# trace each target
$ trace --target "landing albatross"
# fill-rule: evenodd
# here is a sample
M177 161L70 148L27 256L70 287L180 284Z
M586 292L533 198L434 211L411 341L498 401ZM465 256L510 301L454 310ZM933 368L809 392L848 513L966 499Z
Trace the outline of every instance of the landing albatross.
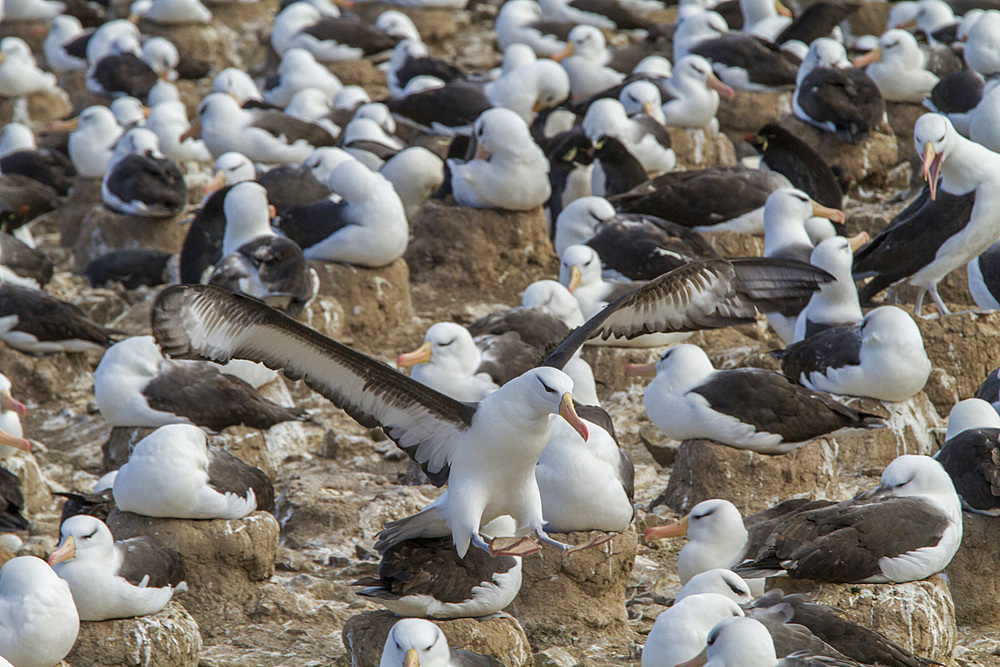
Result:
M572 547L551 539L544 531L539 490L534 475L535 465L551 433L555 413L561 415L585 440L588 431L574 409L571 380L561 369L585 341L594 336L634 336L655 331L687 331L755 321L755 304L772 308L776 302L802 301L830 277L824 272L797 262L756 258L747 260L693 262L665 275L616 300L568 336L545 361L543 366L527 371L477 403L463 403L428 388L382 363L320 334L257 301L210 286L183 285L167 288L158 296L153 315L153 334L167 355L184 358L203 356L223 363L234 357L253 360L283 371L290 379L301 379L366 427L378 426L422 467L435 486L449 485L448 524L459 555L464 556L471 544L495 554L518 554L538 548L526 540L495 539L488 545L480 534L480 525L506 513L517 521L519 538L531 535L565 553Z

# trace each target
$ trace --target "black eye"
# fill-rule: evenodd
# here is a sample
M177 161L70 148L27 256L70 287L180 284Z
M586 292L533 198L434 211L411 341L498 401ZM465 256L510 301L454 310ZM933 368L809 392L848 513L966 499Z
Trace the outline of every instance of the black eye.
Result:
M455 340L456 339L453 339L446 342L440 342L438 345L442 347L451 345Z
M706 644L709 646L713 645L717 639L718 633L715 629L709 635Z
M593 259L594 258L589 258L584 264L584 266L588 266L592 263Z
M727 582L730 588L735 594L739 595L743 595L744 593L742 589L731 583Z
M547 393L555 393L555 389L552 388L545 384L543 381L539 380L542 385L544 389Z
M97 531L96 527L95 529L91 534L84 536L83 540L84 539L89 539L95 536Z

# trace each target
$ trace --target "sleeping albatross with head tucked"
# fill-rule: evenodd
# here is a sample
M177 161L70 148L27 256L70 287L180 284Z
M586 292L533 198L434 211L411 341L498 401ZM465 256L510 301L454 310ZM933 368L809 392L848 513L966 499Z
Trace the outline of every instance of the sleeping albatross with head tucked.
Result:
M526 372L474 404L459 402L422 385L384 364L322 335L252 299L207 286L174 286L159 293L153 315L153 333L164 352L175 357L205 356L221 362L236 357L262 362L306 383L367 427L378 426L419 464L435 485L449 484L448 524L460 557L472 545L496 553L520 554L538 549L525 537L533 533L540 541L567 553L571 547L551 539L545 531L534 467L551 433L555 414L561 416L585 439L588 431L574 408L571 379L561 370L586 340L594 336L628 336L650 331L693 330L753 321L758 303L768 308L775 301L801 301L830 277L822 271L796 262L755 258L746 260L694 262L667 274L622 297L570 334L540 366ZM479 526L505 513L517 521L519 537L496 538L488 545L481 535Z

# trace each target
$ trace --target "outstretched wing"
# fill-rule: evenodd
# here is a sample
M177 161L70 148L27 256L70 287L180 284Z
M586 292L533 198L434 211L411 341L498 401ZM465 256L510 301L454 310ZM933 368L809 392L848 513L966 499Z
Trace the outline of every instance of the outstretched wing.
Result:
M441 486L447 482L454 447L471 423L476 405L460 402L420 384L383 363L328 338L254 299L209 285L181 285L166 288L157 296L152 317L153 334L164 353L176 358L207 358L221 363L234 358L248 359L282 371L291 379L301 379L366 427L381 426L388 436L420 465L435 485Z
M570 334L545 360L544 365L562 368L587 340L597 337L604 339L614 336L631 339L644 334L660 332L684 332L754 322L757 306L767 311L787 311L804 305L818 287L834 278L823 270L798 261L773 258L747 258L731 260L709 260L692 262L665 274L618 298Z

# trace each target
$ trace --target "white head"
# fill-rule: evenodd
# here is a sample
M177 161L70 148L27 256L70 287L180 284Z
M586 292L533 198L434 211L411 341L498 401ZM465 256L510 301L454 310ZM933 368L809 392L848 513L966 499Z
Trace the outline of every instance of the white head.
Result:
M913 344L923 345L920 329L909 314L903 309L893 306L882 306L869 311L862 320L860 330L863 346L868 347L884 345L895 345L903 341Z
M379 125L383 131L390 135L395 133L396 129L396 124L391 113L386 105L380 102L369 102L360 106L355 113L353 119L370 119Z
M674 70L674 77L675 85L684 86L687 82L708 88L731 99L734 95L733 89L719 80L714 73L711 63L700 55L690 54L680 60Z
M147 97L147 103L151 108L163 102L169 101L180 102L180 95L176 85L168 81L160 79L154 84ZM185 110L185 117L187 115Z
M959 402L952 408L949 414L945 439L949 440L963 431L971 429L990 428L1000 428L1000 415L990 403L978 398L970 398Z
M879 38L879 45L881 60L891 63L898 63L902 65L911 64L916 64L922 67L924 62L924 57L913 35L908 30L894 29L885 32Z
M778 663L772 638L766 627L757 620L744 617L727 619L718 623L711 631L706 641L706 660L705 667L772 667Z
M828 272L835 276L838 282L843 280L849 282L853 285L853 281L851 277L851 270L853 262L853 251L847 238L840 236L834 236L821 242L814 248L810 258L811 264Z
M439 627L430 621L418 618L406 618L399 621L390 629L384 645L379 667L402 667L416 665L423 667L448 667L451 663L451 653L446 637Z
M522 152L524 146L532 142L527 123L516 112L500 107L494 107L482 113L475 121L473 128L478 148L488 154L516 155Z
M602 264L600 258L595 250L587 245L570 245L565 248L561 257L559 282L568 289L571 293L582 287L583 288L602 282Z
M229 151L220 155L215 161L215 168L217 176L221 172L224 185L228 186L247 181L256 179L256 172L253 164L246 156L241 153L233 151Z
M538 58L530 46L517 42L509 45L504 51L501 69L502 73L507 73L519 67L535 62Z
M929 456L913 455L903 455L893 460L884 470L881 477L881 486L897 496L905 497L924 496L948 496L957 502L957 495L952 480L941 464Z
M411 146L401 151L387 161L379 171L392 184L404 205L408 219L413 219L422 206L440 187L444 179L444 163L437 155L421 146Z
M110 106L111 110L119 124L123 126L127 126L142 123L145 119L148 111L143 105L140 100L130 96L123 96L112 101Z
M919 0L916 16L918 28L928 36L932 33L955 22L954 12L948 4L942 0Z
M4 57L4 61L27 63L34 63L31 49L25 41L17 37L5 37L0 42L0 52Z
M222 252L223 256L230 254L247 242L263 235L273 234L270 224L270 213L266 189L258 183L248 181L236 184L226 194L223 205L226 222Z
M606 51L606 42L603 33L597 28L590 25L583 24L573 27L568 36L568 41L572 48L573 55L579 56L587 60L598 61L605 57Z
M805 226L807 220L814 216L824 217L842 223L844 219L843 213L823 206L813 201L803 191L792 188L781 188L771 193L766 200L764 209L765 255L790 244L811 244Z
M924 179L928 182L932 199L936 198L936 193L938 177L951 152L960 141L960 137L951 122L945 115L929 113L921 116L914 125L914 145L917 151L923 158L923 169Z
M226 93L232 96L241 104L250 99L261 99L261 93L257 85L247 73L237 68L230 67L219 72L214 78L212 84L212 92Z
M850 66L844 46L839 42L830 38L819 38L811 43L808 51L799 68L797 75L797 85L810 73L816 68L845 68Z
M332 100L324 91L314 87L299 89L291 98L285 112L290 115L307 120L314 121L328 116L333 109Z
M111 164L115 164L128 155L143 155L156 158L164 158L160 150L159 139L155 133L150 130L140 127L129 129L117 142L112 152Z
M674 665L693 658L700 653L704 647L708 634L717 623L725 619L744 616L744 613L737 603L726 597L712 593L692 595L677 601L673 605L658 616L653 629L648 636L644 652L650 652L645 664ZM655 656L655 663L648 658Z
M46 562L39 558L32 556L22 556L7 561L0 569L0 598L14 598L38 595L47 588L57 586L69 596L69 588L67 583L60 579Z
M160 37L154 37L147 40L142 47L142 57L158 75L165 76L171 73L177 66L179 62L179 54L176 48L172 43L165 39Z
M36 146L35 138L30 128L22 123L12 122L5 125L0 133L0 156L5 156L11 153L27 150L34 150Z
M422 41L416 26L410 18L401 12L394 10L382 12L376 20L375 25L376 29L380 30L390 35L398 37L402 39L410 39Z
M315 149L307 158L302 165L310 170L315 178L321 183L329 183L331 175L336 168L344 162L356 159L349 153L340 148L332 147L321 147Z
M329 187L334 193L338 194L349 204L360 204L374 197L378 197L387 190L392 191L391 185L381 174L372 171L358 160L353 159L344 161L332 171L329 181Z
M562 210L557 218L555 226L556 230L554 243L557 254L561 256L569 246L583 244L593 236L598 225L615 219L616 211L611 203L603 197L587 196L575 200L569 204Z
M716 568L702 572L691 577L683 586L675 598L675 605L687 596L702 594L715 594L724 596L739 604L749 603L753 597L749 587L744 579L729 569Z
M605 136L613 136L621 140L629 126L630 120L623 105L619 101L608 98L602 98L591 104L587 110L582 124L586 136L595 143Z
M715 370L708 356L700 347L690 344L680 344L667 349L655 364L657 378L665 378L680 386L693 386L699 383Z
M198 115L200 122L205 126L216 124L224 124L228 126L232 126L239 123L241 112L240 103L230 94L214 92L206 96L199 106Z
M87 108L82 111L79 117L78 132L83 133L90 134L96 137L106 137L110 139L120 131L120 127L111 110L104 106L96 105Z
M553 280L543 280L532 283L527 287L522 295L522 306L528 308L542 308L550 313L572 328L582 325L585 320L581 311L579 304L565 286Z
M629 117L639 113L644 113L656 119L662 119L662 102L660 90L656 85L647 80L637 80L625 86L621 91L618 98Z
M550 414L561 415L585 441L589 438L588 428L576 413L572 397L573 381L567 374L560 370L551 367L541 366L528 371L510 381L485 400L489 400L501 396L512 396L517 397L512 403L511 413L522 411L521 416L527 418L535 418Z
M632 74L644 74L649 76L664 77L668 77L672 76L673 68L671 62L663 56L657 55L652 55L644 58L632 69Z
M348 85L341 89L334 97L334 106L338 109L355 109L361 105L371 101L369 95L362 87L355 85Z
M474 375L481 362L481 355L469 331L464 326L449 322L440 322L431 326L426 332L423 344L412 352L400 355L397 360L397 366L402 367L413 366L415 376L424 365L446 373L468 376Z
M48 562L58 573L61 563L75 559L82 561L93 560L110 566L114 559L114 539L110 530L104 522L93 516L81 514L69 518L62 523L60 530L61 540L56 550L49 555Z

